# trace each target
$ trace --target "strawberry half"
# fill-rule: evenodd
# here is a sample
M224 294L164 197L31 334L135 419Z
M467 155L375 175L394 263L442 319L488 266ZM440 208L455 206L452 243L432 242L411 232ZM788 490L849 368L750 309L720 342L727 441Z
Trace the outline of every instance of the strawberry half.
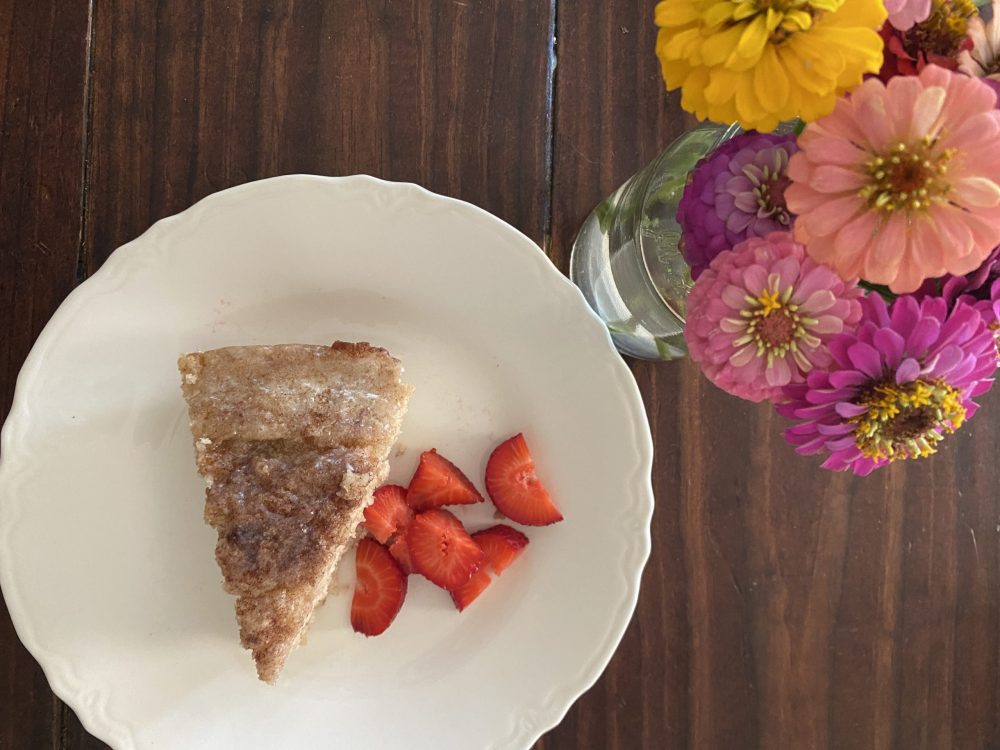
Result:
M510 565L523 551L529 540L524 534L506 525L497 525L473 534L472 538L484 552L484 560L480 567L468 582L458 589L452 592L452 598L457 608L462 611L486 589L492 581L487 570L488 568L498 575Z
M419 511L446 505L461 505L483 502L484 498L464 473L433 449L421 454L419 464L412 478L407 491L407 501L413 509Z
M473 540L484 550L485 562L493 572L499 575L504 570L521 554L529 542L529 538L521 532L509 526L501 524L477 532L472 535Z
M368 531L378 542L383 544L387 543L392 536L405 527L412 521L414 514L406 502L407 490L401 486L393 485L385 485L374 492L374 500L364 511L364 524Z
M487 462L485 482L488 492L496 507L511 520L525 525L542 526L562 521L563 516L552 501L547 490L536 476L534 463L523 435L519 434L500 444L493 452Z
M358 544L356 554L357 581L351 606L351 623L354 630L367 636L379 635L386 630L396 617L403 603L407 590L407 576L385 547L370 539L362 539Z
M412 574L414 570L408 546L406 542L405 534L401 533L396 535L388 547L390 553L400 566L407 574Z
M489 574L485 569L485 565L478 569L468 581L457 589L450 593L457 609L461 612L470 604L489 586L492 581Z
M455 590L470 580L482 561L485 554L467 532L461 522L450 512L439 509L431 509L418 514L405 533L405 540L408 547L414 570L442 588Z

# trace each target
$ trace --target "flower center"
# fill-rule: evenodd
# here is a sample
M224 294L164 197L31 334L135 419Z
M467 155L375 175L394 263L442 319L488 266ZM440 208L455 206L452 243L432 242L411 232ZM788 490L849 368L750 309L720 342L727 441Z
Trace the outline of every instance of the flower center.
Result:
M931 203L941 199L950 191L950 184L943 178L948 169L948 164L955 155L955 149L934 150L936 140L929 135L914 144L896 143L887 152L872 159L865 165L870 182L857 193L868 202L870 208L891 212L898 210L923 211L930 207Z
M737 7L732 18L738 22L760 13L767 15L767 27L770 33L770 44L781 44L797 32L807 30L812 27L814 20L826 12L837 10L845 0L732 0Z
M892 460L926 457L936 452L937 445L944 437L961 427L966 415L961 392L941 380L917 380L900 386L893 381L887 381L874 386L856 402L868 408L866 412L853 418L855 443L866 458Z
M768 367L772 365L775 358L781 358L790 352L797 352L800 342L813 346L819 345L819 341L806 330L806 326L815 325L817 321L802 314L797 304L791 302L792 287L779 292L779 278L773 273L769 278L769 286L756 297L747 295L745 299L748 305L740 314L745 326L745 333L734 342L737 346L755 345L758 358L766 356Z
M790 185L790 181L785 174L774 174L769 181L763 182L754 188L754 193L757 200L758 210L758 217L771 217L783 225L787 226L791 224L791 218L784 197L785 190Z
M960 52L967 38L968 22L977 11L973 0L932 0L931 12L927 19L911 28L905 35L904 47L915 59L920 52L952 58Z
M760 337L771 347L777 347L790 345L795 337L796 321L793 316L786 308L782 308L778 314L765 315L760 319L757 328Z

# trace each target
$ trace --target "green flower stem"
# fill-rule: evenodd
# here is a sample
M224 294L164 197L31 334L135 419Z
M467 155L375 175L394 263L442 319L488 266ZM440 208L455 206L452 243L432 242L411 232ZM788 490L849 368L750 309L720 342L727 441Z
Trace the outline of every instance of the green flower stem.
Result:
M897 299L898 295L891 291L887 286L868 282L860 279L859 286L867 291L879 294L887 303L891 303Z

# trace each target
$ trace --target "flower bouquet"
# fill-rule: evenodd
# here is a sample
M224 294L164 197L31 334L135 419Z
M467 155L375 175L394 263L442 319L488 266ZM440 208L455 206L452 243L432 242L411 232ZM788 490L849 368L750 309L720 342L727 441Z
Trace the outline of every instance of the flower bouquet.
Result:
M823 454L826 468L864 475L893 461L928 456L978 409L975 399L990 388L998 364L997 333L1000 326L1000 23L1000 0L980 11L968 0L665 0L656 5L657 51L667 89L680 89L682 107L702 120L739 124L741 132L711 149L687 175L676 209L680 252L691 271L683 335L689 353L712 383L741 399L771 402L791 423L784 434L801 454Z

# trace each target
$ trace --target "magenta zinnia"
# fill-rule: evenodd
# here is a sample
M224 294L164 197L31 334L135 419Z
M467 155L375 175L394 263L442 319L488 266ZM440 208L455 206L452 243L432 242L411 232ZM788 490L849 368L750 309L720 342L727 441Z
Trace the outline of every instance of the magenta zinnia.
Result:
M692 172L677 209L677 220L682 229L681 249L695 279L717 254L749 238L789 229L793 218L784 203L784 191L788 184L787 169L789 157L797 151L794 136L750 132L738 135L726 142L700 161Z
M802 454L828 454L824 467L864 475L892 461L930 456L945 437L959 428L978 408L973 398L989 390L997 363L992 334L979 312L961 300L949 311L945 299L905 296L897 299L890 310L880 296L872 294L863 301L864 315L855 332L836 335L828 345L834 361L828 369L811 373L804 384L793 384L785 389L786 402L777 405L778 413L800 422L786 430L786 438Z
M801 381L814 367L824 367L832 361L824 343L842 331L852 329L860 317L859 288L844 282L830 269L811 260L787 232L775 232L764 238L751 238L718 255L698 279L688 297L685 336L692 357L715 385L743 399L758 401L779 397L783 386Z
M899 294L915 291L926 278L969 273L981 263L1000 240L1000 120L993 91L980 80L929 65L916 76L895 77L886 84L870 78L849 96L839 101L834 112L807 127L799 140L800 151L789 160L791 183L785 194L789 208L798 215L794 229L812 257L835 268L844 279L859 278L886 285Z
M997 247L981 266L972 273L962 276L951 275L925 282L915 295L919 299L926 297L942 297L951 309L960 300L974 307L983 317L995 336L1000 336L1000 247Z

